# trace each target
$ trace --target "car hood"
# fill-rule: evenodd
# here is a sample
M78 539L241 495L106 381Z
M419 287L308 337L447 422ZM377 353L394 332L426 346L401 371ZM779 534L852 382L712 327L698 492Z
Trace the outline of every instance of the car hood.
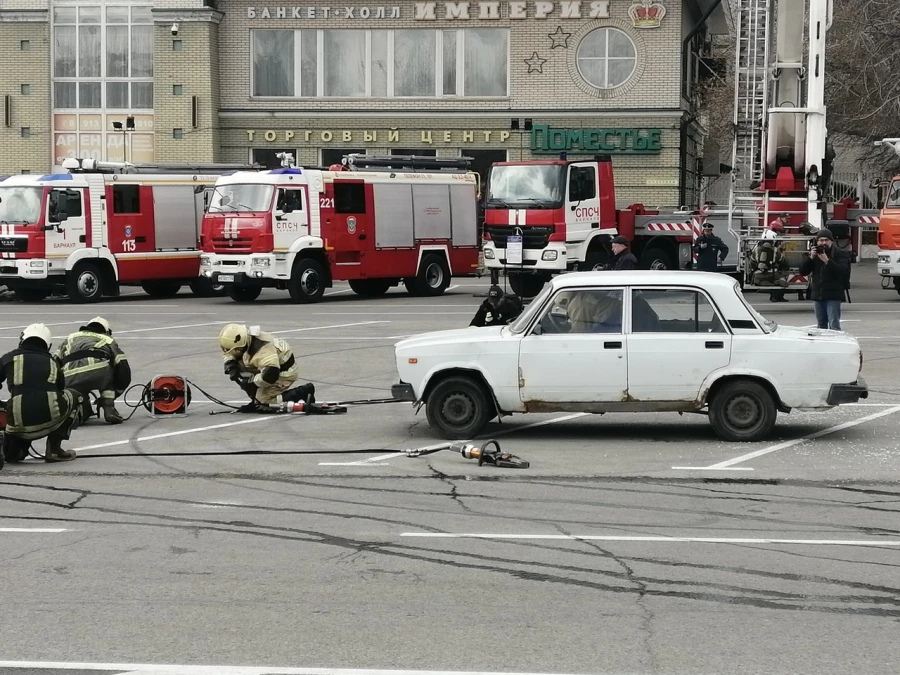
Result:
M480 344L492 338L499 339L506 326L490 326L481 328L472 327L461 329L448 330L426 333L407 338L395 344L395 349L399 351L412 348L450 344L470 344L476 342Z

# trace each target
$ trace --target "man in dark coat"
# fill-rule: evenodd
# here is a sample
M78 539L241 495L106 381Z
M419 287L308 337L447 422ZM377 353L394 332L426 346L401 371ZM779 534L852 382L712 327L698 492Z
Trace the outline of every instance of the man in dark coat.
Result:
M693 248L693 253L697 255L697 263L695 269L699 271L716 272L720 263L723 263L728 254L729 250L728 246L718 237L713 234L713 225L708 222L703 224L701 234L697 239Z
M611 245L613 255L610 260L609 269L613 271L635 270L638 266L638 262L636 257L630 250L630 241L625 237L620 235L612 238Z
M810 249L809 256L800 263L799 274L810 277L810 289L809 294L814 303L818 327L823 329L842 330L840 322L841 308L850 279L850 255L834 244L834 237L829 229L820 229L816 235L816 244Z
M480 306L471 322L470 326L480 327L502 325L507 325L521 314L523 307L521 301L517 296L504 294L502 289L494 284L489 290L488 297Z

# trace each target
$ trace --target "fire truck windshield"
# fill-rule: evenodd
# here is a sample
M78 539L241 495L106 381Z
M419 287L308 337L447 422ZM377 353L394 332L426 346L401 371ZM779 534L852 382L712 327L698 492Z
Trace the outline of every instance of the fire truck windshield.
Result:
M531 205L557 206L563 202L565 166L556 164L524 164L522 165L501 165L493 167L490 174L487 195L487 205L495 207L509 207L509 205L527 203Z
M885 204L885 208L900 208L900 178L892 182L887 199Z
M0 223L13 224L26 224L37 223L40 219L42 196L42 188L36 187L0 187Z
M209 202L208 213L257 212L267 211L271 208L274 186L262 184L230 184L216 187Z

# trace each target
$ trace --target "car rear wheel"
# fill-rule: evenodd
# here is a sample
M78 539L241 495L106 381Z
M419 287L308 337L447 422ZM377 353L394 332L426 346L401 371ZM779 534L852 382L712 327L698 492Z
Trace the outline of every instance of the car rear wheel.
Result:
M481 385L472 378L463 376L452 376L437 384L428 397L426 408L426 416L430 426L447 439L470 439L476 436L494 415L489 397Z
M709 419L715 431L720 438L729 441L747 442L762 440L770 434L777 420L777 411L776 404L770 392L759 383L749 380L737 380L726 383L716 391L709 406Z

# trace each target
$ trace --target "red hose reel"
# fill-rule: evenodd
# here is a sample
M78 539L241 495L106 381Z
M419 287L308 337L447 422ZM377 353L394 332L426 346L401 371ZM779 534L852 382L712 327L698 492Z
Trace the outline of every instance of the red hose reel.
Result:
M180 376L170 375L156 376L149 384L144 406L152 416L185 416L191 401L191 391L186 379Z

